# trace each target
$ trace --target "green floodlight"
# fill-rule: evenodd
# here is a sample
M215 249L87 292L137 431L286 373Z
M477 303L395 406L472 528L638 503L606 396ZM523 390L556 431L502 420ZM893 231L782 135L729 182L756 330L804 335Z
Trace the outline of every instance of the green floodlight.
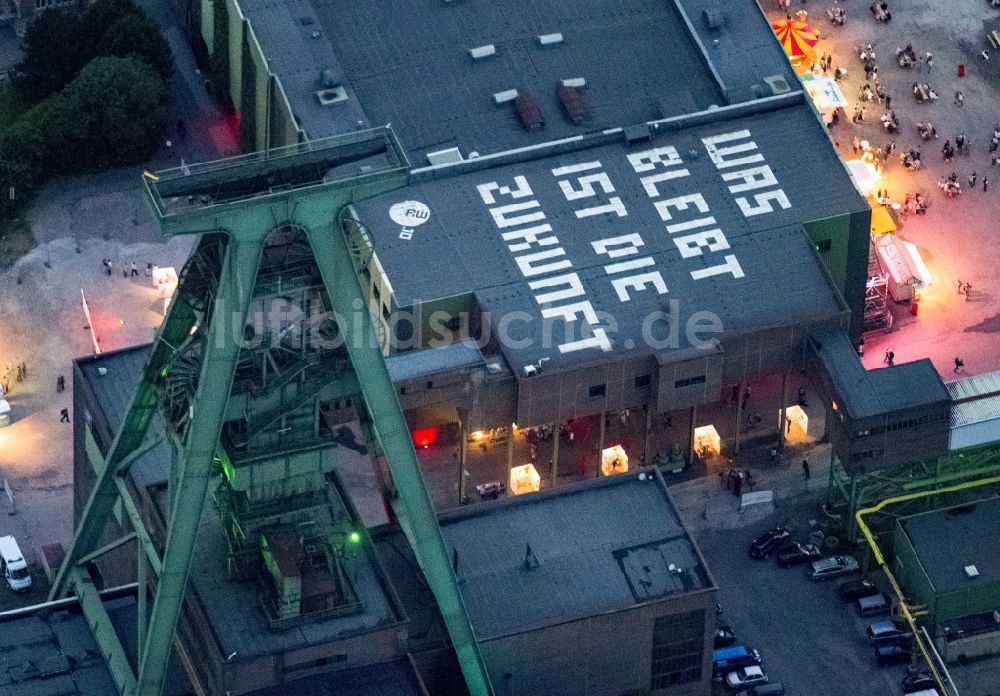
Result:
M360 543L361 539L361 535L356 531L352 531L348 536L350 542L355 544Z

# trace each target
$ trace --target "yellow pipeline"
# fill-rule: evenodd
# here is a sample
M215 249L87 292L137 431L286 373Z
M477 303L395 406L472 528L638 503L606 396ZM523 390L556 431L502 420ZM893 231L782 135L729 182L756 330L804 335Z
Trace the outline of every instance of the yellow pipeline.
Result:
M865 523L863 517L881 510L888 505L926 497L969 489L1000 482L1000 476L995 476L933 490L894 496L881 501L874 506L858 510L855 514L857 524L872 550L878 564L883 570L897 597L899 606L910 628L919 649L942 693L947 694L952 693L946 686L919 633L913 616L897 581L888 567L871 531Z

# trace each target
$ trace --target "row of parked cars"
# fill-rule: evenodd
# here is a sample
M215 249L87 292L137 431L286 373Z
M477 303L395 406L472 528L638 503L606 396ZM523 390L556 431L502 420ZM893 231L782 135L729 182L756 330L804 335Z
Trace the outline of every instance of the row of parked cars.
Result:
M809 575L812 580L819 580L836 577L857 572L859 568L857 560L850 556L832 556L823 558L820 549L814 544L803 544L793 540L789 529L782 527L776 527L763 533L752 541L749 548L750 557L757 559L767 559L774 556L779 566L786 567L808 563L810 570Z
M728 688L738 692L736 696L784 696L785 691L781 683L769 683L768 675L763 671L761 655L757 649L740 644L732 627L721 623L715 630L713 657L713 679L724 682Z
M849 575L859 572L858 560L849 555L837 555L824 558L816 545L796 542L787 528L776 527L766 531L751 542L749 549L750 556L756 559L766 559L773 556L781 568L809 562L809 576L813 581ZM867 640L873 648L876 661L880 667L912 663L911 634L908 626L886 618L871 624L865 630ZM860 617L869 617L891 614L893 607L892 600L882 592L873 581L863 578L855 578L839 583L837 590L844 603L853 603ZM933 677L928 671L909 673L902 683L903 693L913 696L940 696Z

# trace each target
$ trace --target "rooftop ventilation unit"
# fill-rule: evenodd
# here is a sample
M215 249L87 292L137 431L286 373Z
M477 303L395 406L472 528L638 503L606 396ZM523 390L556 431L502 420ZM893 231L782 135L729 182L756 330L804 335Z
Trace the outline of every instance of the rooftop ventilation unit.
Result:
M318 100L322 106L329 106L347 101L349 97L344 87L340 85L336 85L332 87L319 90L316 93Z
M495 45L491 44L473 48L468 51L474 60L478 60L493 56L497 53Z
M568 82L577 82L576 80L563 80L557 89L557 95L565 113L571 122L578 125L584 122L587 116L587 112L584 93L579 87L583 86L582 84L576 85L569 85ZM580 84L585 82L581 77L577 80Z
M577 78L570 78L561 80L561 85L564 87L578 88L582 88L586 86L586 80L582 76Z
M722 11L715 9L707 9L702 12L702 20L704 25L707 29L716 30L722 28L726 21L726 16Z
M971 564L964 567L964 572L968 578L973 578L978 577L980 573L975 565Z
M791 91L791 87L783 75L773 75L763 78L764 82L769 86L774 95L778 95L787 93Z
M491 362L486 364L486 369L488 373L492 375L499 374L504 370L499 362Z
M544 119L539 105L534 95L528 92L518 94L514 101L514 106L522 125L527 131L531 132L539 130L544 126Z
M493 94L493 98L496 104L504 104L515 100L518 96L518 91L514 88L509 90L502 91Z
M540 45L544 46L557 45L562 43L564 39L562 33L550 33L537 36Z
M652 134L649 128L646 124L636 124L634 125L626 126L623 130L626 142L630 144L648 141L652 139Z
M523 368L523 372L525 377L534 377L539 374L539 370L535 365L531 364L532 365L525 365Z
M458 163L463 161L463 157L459 148L455 147L443 150L427 153L427 158L430 164L435 166L437 165Z

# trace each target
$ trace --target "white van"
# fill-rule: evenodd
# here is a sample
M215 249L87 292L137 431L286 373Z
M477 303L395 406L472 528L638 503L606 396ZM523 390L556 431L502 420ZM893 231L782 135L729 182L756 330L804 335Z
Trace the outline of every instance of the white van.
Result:
M30 589L32 582L30 573L25 560L14 537L9 535L0 537L0 569L10 588L16 592L23 592Z

